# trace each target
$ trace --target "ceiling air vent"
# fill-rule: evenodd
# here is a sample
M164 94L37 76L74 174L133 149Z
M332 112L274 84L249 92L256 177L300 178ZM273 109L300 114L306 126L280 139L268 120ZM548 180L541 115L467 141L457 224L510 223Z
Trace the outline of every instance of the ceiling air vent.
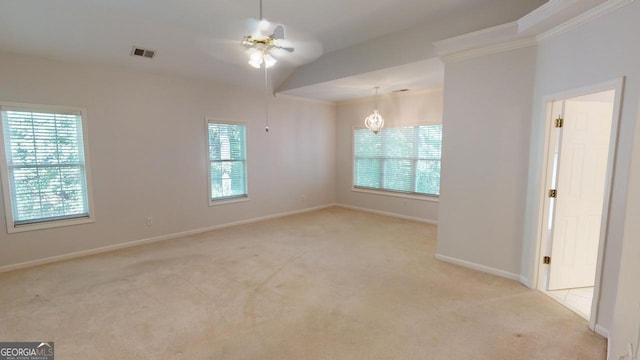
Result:
M136 56L148 58L150 59L154 57L156 51L147 49L135 46L133 46L131 54L131 56Z

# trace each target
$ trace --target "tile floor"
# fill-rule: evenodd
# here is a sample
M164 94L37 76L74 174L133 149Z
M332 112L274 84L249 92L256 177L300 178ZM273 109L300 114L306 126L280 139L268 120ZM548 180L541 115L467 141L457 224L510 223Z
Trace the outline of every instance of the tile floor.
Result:
M547 291L546 293L554 299L585 319L589 320L591 312L591 309L594 287L588 287L586 288L569 289L561 290Z

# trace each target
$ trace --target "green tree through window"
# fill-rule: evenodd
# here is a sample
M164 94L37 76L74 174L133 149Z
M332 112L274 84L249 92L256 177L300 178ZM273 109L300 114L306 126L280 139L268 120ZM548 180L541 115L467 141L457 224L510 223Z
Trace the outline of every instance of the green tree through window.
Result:
M1 106L2 126L4 137L4 146L13 222L13 226L89 216L89 209L82 123L82 116L80 112L53 112L15 108Z
M239 124L228 124L209 121L208 126L210 173L211 200L221 200L247 196L246 159L246 126Z
M422 126L384 128L377 135L367 129L354 129L354 188L382 190L413 194L430 195L439 196L442 129L442 125L420 125Z

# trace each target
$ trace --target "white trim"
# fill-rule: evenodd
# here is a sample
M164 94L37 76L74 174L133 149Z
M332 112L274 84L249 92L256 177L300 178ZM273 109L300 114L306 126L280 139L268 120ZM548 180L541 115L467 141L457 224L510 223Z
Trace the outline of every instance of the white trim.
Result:
M635 0L609 0L586 11L582 11L588 4L574 0L552 0L514 22L507 23L435 42L432 42L436 52L444 63L451 63L536 45L539 42L575 28L632 3Z
M410 216L394 213L364 208L344 204L337 203L335 206L347 209L355 210L365 212L396 218L434 225L438 225L438 221L436 220L427 219Z
M248 195L246 196L240 196L223 200L214 200L210 199L209 202L209 207L219 206L223 205L227 205L237 203L247 202L251 200L250 199Z
M595 333L604 337L608 340L610 339L609 330L600 325L596 325L595 328Z
M531 24L537 24L547 19L553 15L559 12L566 7L566 2L562 2L555 0L551 0L542 5L526 15L521 18L517 21L519 28L528 28L532 26Z
M202 233L231 227L273 219L320 210L335 206L335 204L331 204L323 205L309 208L259 217L223 224L174 233L118 244L60 255L14 264L0 266L0 273L64 261L129 248L158 242L183 237Z
M597 334L607 339L607 344L608 342L609 346L607 346L607 355L606 359L613 359L611 341L609 330L605 328L600 325L596 325L593 331Z
M9 180L9 175L5 142L4 126L2 118L0 116L0 167L2 190L5 212L6 226L6 230L8 234L62 227L92 223L96 222L95 213L93 191L93 183L90 156L90 152L87 109L83 107L24 103L0 101L0 109L5 108L30 112L39 110L44 112L55 113L70 114L80 116L82 131L82 148L84 163L87 208L88 216L84 217L55 220L31 223L17 226L15 224L13 202Z
M551 0L521 18L517 21L518 25L519 31L525 31L541 24L547 22L555 16L562 15L562 12L565 11L573 6L577 5L577 1L573 0Z
M422 201L435 202L439 202L439 197L436 195L426 195L412 194L390 191L370 189L365 189L359 188L352 186L351 192L355 192L364 193L383 196L389 196L410 199Z
M518 24L516 21L507 23L487 28L446 39L434 42L433 44L436 53L441 57L446 57L456 53L465 52L474 48L481 48L512 40L517 36Z
M490 55L507 52L523 48L531 47L537 45L536 39L532 37L529 37L501 43L478 48L451 54L450 55L446 55L441 58L444 63L453 63Z
M457 265L479 271L501 277L516 281L520 281L521 275L513 273L498 269L493 268L483 265L455 258L439 254L435 254L435 258L439 260Z
M439 202L439 194L404 193L381 188L377 189L371 189L359 188L355 186L355 165L356 161L355 148L355 142L356 130L363 130L367 129L361 125L353 125L351 132L351 192L357 192L366 193L384 196L391 196L424 201ZM442 122L434 124L418 124L414 125L408 124L400 124L387 127L383 129L406 128L414 128L422 126L443 126ZM412 183L415 185L417 175L415 169L412 171L413 175ZM420 160L416 158L412 158L412 160Z
M249 136L249 127L247 123L243 122L221 120L215 117L205 116L206 155L207 183L207 189L208 203L209 207L249 201L249 154L248 150ZM226 199L212 199L211 176L211 168L209 126L210 123L214 124L235 125L244 126L245 132L244 146L245 148L245 158L244 162L245 168L245 194L236 198Z
M534 287L530 279L522 275L520 275L519 278L520 283L527 287L531 289L534 289Z
M545 132L542 168L540 170L541 185L539 194L537 227L535 241L536 248L532 261L534 261L533 283L537 289L544 291L547 285L541 280L549 270L549 267L540 266L541 258L550 251L546 244L544 227L548 216L546 192L549 176L548 172L549 166L548 162L549 154L551 125L549 108L551 103L558 101L604 91L615 90L615 96L611 129L607 170L605 185L605 197L603 201L602 224L599 236L599 243L593 299L589 323L589 329L597 331L598 312L600 299L605 247L609 230L609 219L614 179L614 172L618 142L619 125L621 117L621 107L624 90L625 77L615 79L597 84L566 91L543 97L543 106L548 110L544 112Z
M74 218L45 221L32 223L21 225L15 225L7 223L7 233L11 234L16 233L41 230L55 228L71 226L94 223L96 222L95 218L90 214L89 216Z
M592 330L596 330L599 312L598 311L600 303L602 276L603 278L604 257L608 234L610 229L609 225L616 163L617 163L617 155L619 132L621 117L622 100L624 96L625 77L622 77L606 83L607 85L612 87L615 92L613 111L613 116L611 128L607 170L605 185L605 197L603 200L602 219L599 237L599 243L594 291L594 297L592 302L591 317L589 325Z
M598 18L634 2L636 0L609 0L605 2L549 30L537 36L537 41L542 41L556 36L592 21Z
M475 31L457 36L434 42L436 49L439 54L442 52L446 53L447 47L451 47L452 45L456 43L460 44L468 40L478 41L476 39L483 38L488 40L492 40L495 38L495 34L504 33L508 33L512 30L517 26L517 22L511 22Z
M554 100L550 97L543 99L542 105L546 110L544 113L544 127L543 150L541 167L539 168L541 181L540 182L538 194L541 194L538 199L538 208L537 220L535 230L535 237L536 245L534 253L533 267L531 277L534 288L541 289L545 286L540 279L544 278L542 274L542 268L539 259L548 254L543 255L542 243L546 237L547 230L546 219L548 219L548 208L547 204L548 198L544 195L549 187L551 174L548 170L550 166L550 149L552 137L555 136L552 132L552 128L549 121L553 116L553 105Z

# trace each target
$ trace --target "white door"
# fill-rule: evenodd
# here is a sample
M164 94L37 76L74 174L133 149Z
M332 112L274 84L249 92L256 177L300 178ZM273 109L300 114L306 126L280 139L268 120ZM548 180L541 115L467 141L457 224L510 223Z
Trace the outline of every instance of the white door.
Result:
M551 259L548 290L553 290L594 286L604 198L611 128L613 116L613 93L608 101L604 101L608 96L591 96L575 98L564 101L564 123L560 131L558 153L555 169L556 176L555 187L557 191L554 208Z

